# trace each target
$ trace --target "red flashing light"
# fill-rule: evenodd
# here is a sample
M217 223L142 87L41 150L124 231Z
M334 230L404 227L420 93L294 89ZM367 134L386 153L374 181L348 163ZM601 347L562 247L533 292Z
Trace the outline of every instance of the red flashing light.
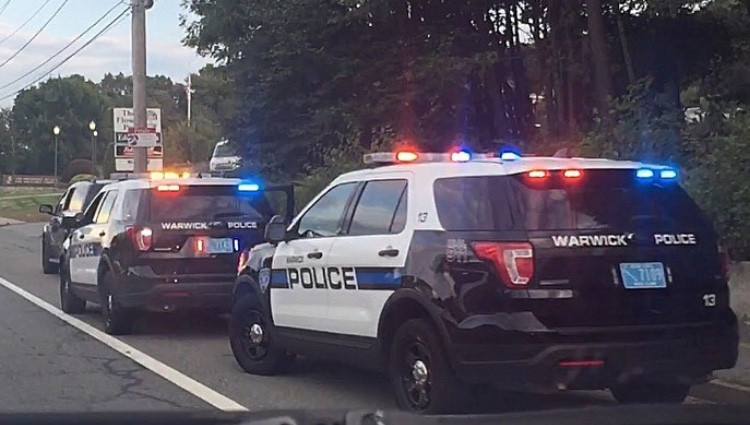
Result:
M534 273L534 263L533 248L531 244L527 242L474 242L473 246L477 256L482 259L491 262L504 285L510 288L525 288L530 281Z
M166 185L161 185L157 186L157 190L161 192L174 192L179 191L180 187L179 185L175 184L164 184Z
M539 179L540 178L544 178L548 177L549 173L545 170L532 170L527 173L527 174L529 178Z
M597 367L605 365L603 360L571 360L569 361L560 361L557 366L564 367Z
M150 227L139 227L131 226L126 228L126 232L130 239L134 249L144 252L148 251L152 248L153 244L153 233Z
M568 169L563 172L563 176L566 178L575 179L579 178L583 176L583 172L581 170L577 169Z
M418 159L418 155L416 152L410 151L401 151L397 152L396 157L397 161L402 162L412 162Z
M248 251L244 251L240 254L238 262L237 271L238 274L242 272L245 267L248 260L249 255Z
M201 238L197 240L196 245L196 251L200 253L203 253L205 249L205 243L204 239Z

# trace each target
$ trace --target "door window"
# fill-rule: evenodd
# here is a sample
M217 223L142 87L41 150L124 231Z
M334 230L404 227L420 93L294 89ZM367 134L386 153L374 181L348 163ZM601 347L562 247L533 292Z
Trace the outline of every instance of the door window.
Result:
M299 221L298 234L303 237L330 237L335 236L341 233L342 218L347 205L358 183L351 182L339 185L331 189L319 199L315 203L303 216Z
M397 180L377 180L368 182L362 192L353 215L348 234L354 236L400 233L404 229L406 213L406 198L407 180L401 179Z
M117 190L113 190L106 193L98 212L97 213L94 222L98 224L103 224L108 222L113 207L117 197Z

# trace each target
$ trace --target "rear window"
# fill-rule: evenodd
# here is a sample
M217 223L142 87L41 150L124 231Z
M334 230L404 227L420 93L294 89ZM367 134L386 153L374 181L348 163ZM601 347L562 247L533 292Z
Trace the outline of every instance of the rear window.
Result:
M262 191L238 194L235 186L182 186L179 192L174 193L151 191L149 210L151 221L160 221L164 220L175 221L208 220L218 220L232 218L238 218L254 220L266 220L275 214Z
M224 143L222 144L217 144L214 151L213 156L218 158L221 157L230 157L236 155L236 150L233 146L228 143Z
M440 223L448 230L544 230L603 229L629 231L645 226L654 228L687 230L708 226L699 209L679 185L637 182L631 170L587 170L579 182L568 182L554 176L538 181L527 179L524 175L463 177L439 179L433 185Z

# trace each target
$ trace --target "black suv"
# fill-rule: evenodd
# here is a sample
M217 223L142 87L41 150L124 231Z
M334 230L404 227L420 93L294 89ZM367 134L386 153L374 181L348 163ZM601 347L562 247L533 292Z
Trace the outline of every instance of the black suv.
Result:
M97 181L82 181L74 183L68 187L55 206L44 204L39 206L39 212L51 215L50 219L44 226L42 236L42 253L41 257L42 269L45 274L54 274L58 272L62 244L70 232L62 226L63 217L72 217L85 210L102 187L112 181L106 180Z
M291 185L278 188L262 187L256 183L247 183L237 179L188 178L161 180L126 180L105 186L91 203L85 213L64 221L64 225L74 228L63 247L60 288L62 310L68 313L83 312L86 301L101 304L105 320L105 330L111 334L128 334L137 311L144 310L167 313L179 309L228 310L240 252L262 241L262 228L275 212L286 208L291 216L294 207Z

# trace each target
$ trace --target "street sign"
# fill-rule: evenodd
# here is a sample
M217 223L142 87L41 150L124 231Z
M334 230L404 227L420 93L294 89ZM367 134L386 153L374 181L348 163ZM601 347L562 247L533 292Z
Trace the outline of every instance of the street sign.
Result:
M132 108L113 108L114 149L115 157L115 169L119 172L133 171L133 147L148 147L148 171L158 171L162 170L163 146L161 118L161 110L157 108L148 108L146 128L134 129L134 118Z

